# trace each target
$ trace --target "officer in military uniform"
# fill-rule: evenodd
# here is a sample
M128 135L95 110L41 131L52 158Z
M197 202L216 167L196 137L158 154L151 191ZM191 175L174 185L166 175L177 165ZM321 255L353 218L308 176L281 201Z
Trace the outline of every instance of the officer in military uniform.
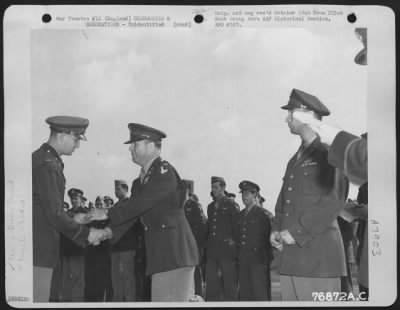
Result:
M63 155L72 155L75 149L79 147L80 140L86 140L84 134L89 123L88 119L66 116L55 116L46 119L51 131L48 141L32 154L32 204L33 252L33 302L48 302L49 298L52 274L59 260L60 248L60 232L83 248L87 241L91 242L100 237L101 231L91 230L75 222L63 209L65 182L63 171L64 165L61 159Z
M302 141L300 148L290 160L283 178L283 184L276 204L270 244L282 250L279 270L283 300L313 300L312 292L340 292L340 277L346 275L345 255L339 227L336 219L340 211L344 207L348 191L348 181L339 171L329 164L327 151L315 133L307 126L291 116L296 111L302 111L318 119L330 114L325 105L316 97L296 89L291 92L289 103L281 108L289 111L286 120L292 134L299 135Z
M111 264L113 292L113 301L117 302L130 301L136 301L136 287L135 264L136 249L137 245L136 237L132 227L117 243L111 246ZM114 206L114 208L118 208L121 204L129 199L127 182L123 180L114 180L115 191L115 195L118 199L118 201Z
M85 284L84 277L85 273L84 262L84 249L62 235L61 239L62 245L62 301L67 302L84 302L84 290ZM75 219L79 224L86 224L90 220L84 221L87 210L82 207L83 190L72 188L67 192L72 206L67 212L70 217Z
M211 181L212 195L215 200L209 204L207 209L208 221L207 257L206 274L206 301L234 301L238 300L237 256L237 246L238 230L239 210L232 199L226 197L225 192L226 184L224 178L212 176Z
M118 241L131 227L137 219L141 218L145 231L146 259L146 274L152 276L152 290L151 295L152 301L164 302L169 301L188 301L194 290L193 278L195 266L199 263L199 256L196 242L184 213L183 206L186 194L186 188L174 167L166 161L160 158L161 148L161 140L167 136L162 131L140 124L132 123L127 126L130 130L130 139L125 143L130 145L130 150L133 162L142 167L140 175L133 183L130 199L116 208L109 209L108 216L111 220L110 229L113 234L112 242Z
M249 181L242 181L239 186L245 208L240 212L239 225L238 262L239 286L239 291L240 301L260 301L271 300L271 286L269 274L269 269L271 249L269 238L271 231L271 224L265 209L258 206L256 202L260 189L258 185Z
M207 235L207 219L203 211L202 207L195 195L191 193L184 206L185 214L191 228L193 234L195 238L199 251L199 265L196 266L195 271L194 277L195 285L195 294L204 297L203 287L204 279L203 269L202 271L201 265L204 259L206 239Z

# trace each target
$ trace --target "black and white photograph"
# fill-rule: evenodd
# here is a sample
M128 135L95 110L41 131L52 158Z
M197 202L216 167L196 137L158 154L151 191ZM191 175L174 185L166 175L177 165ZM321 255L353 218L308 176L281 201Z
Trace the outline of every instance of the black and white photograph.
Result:
M72 307L93 304L100 307L185 307L196 301L200 307L237 306L274 306L294 304L337 306L392 304L396 298L395 139L394 16L389 8L329 6L274 6L207 7L85 6L11 7L5 14L4 29L5 111L6 293L10 306ZM382 25L368 18L374 12L388 24ZM368 208L368 188L374 205ZM378 212L383 200L387 213Z

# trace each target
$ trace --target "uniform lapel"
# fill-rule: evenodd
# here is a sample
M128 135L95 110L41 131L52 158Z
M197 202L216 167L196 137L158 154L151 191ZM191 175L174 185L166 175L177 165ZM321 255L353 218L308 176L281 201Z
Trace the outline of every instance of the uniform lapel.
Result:
M309 158L314 151L315 150L315 146L317 142L317 137L303 152L303 153L295 162L293 168L294 168L300 165L305 159ZM295 158L297 157L297 153L301 150L299 148L299 151L295 153Z

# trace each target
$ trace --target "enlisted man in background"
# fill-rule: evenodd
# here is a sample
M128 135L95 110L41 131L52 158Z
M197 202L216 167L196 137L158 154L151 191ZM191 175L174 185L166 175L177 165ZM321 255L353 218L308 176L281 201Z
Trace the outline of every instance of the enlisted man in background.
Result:
M108 209L113 207L114 206L114 202L112 198L108 196L104 196L104 200L105 206L104 204L105 209Z
M84 249L67 238L63 236L61 237L62 247L62 301L69 302L84 302L84 293L85 281L84 277L85 273ZM68 193L72 207L67 212L70 217L75 219L76 222L82 224L86 224L90 221L86 216L88 211L82 207L82 203L83 191L76 188L71 188Z
M199 253L199 265L196 266L194 275L195 287L195 294L204 298L204 276L202 268L202 264L204 260L205 248L207 233L207 219L200 204L196 195L192 193L189 193L188 198L184 204L185 214L190 226L198 247Z
M135 261L135 257L137 244L135 235L132 227L116 244L111 245L111 268L113 292L113 301L118 302L131 301L135 301L136 291ZM118 202L112 208L118 208L122 202L128 201L129 197L128 190L129 190L127 182L123 180L114 180L115 190L115 195L118 199Z
M237 254L237 246L239 210L232 199L226 197L225 192L226 184L224 178L212 176L211 181L212 195L215 200L209 204L207 209L208 219L207 261L206 268L206 301L234 301L238 300Z
M85 264L86 272L85 283L86 281L84 297L86 302L96 302L113 301L113 293L111 275L111 259L110 246L107 240L103 240L103 237L98 244L94 246L88 246L85 252ZM100 218L93 216L93 210L91 213L91 221L87 226L98 229L103 229L109 224L109 220L106 217ZM95 203L95 209L106 211L104 199L104 196L97 196Z
M240 213L240 217L238 222L240 234L238 245L239 252L238 257L239 291L240 301L260 301L271 300L271 285L269 273L269 267L271 260L271 245L269 241L271 230L271 223L265 209L257 205L257 197L261 188L255 183L248 181L242 181L239 186L245 208Z
M299 149L289 162L283 180L283 184L276 204L270 244L282 250L279 270L283 300L302 300L309 301L313 300L312 292L341 292L340 277L346 275L345 255L340 232L336 218L345 204L348 191L348 181L339 171L329 164L327 151L315 133L307 126L291 116L296 111L302 111L317 119L330 114L326 106L316 97L296 89L291 92L289 103L281 108L289 111L286 121L292 134L298 135L302 142Z
M75 222L64 210L65 178L63 172L64 165L61 159L63 155L70 156L80 144L80 140L86 140L84 133L89 124L88 120L84 118L68 116L56 116L47 118L46 122L50 125L50 136L47 142L32 154L32 217L33 239L33 302L49 302L50 289L53 270L57 265L60 255L60 234L64 235L82 247L86 246L87 241L92 242L96 239L103 237L103 231L88 228Z
M139 218L144 226L145 232L146 258L146 274L152 277L151 284L152 288L151 295L152 301L161 302L170 302L188 301L194 292L194 285L193 280L195 267L199 262L199 256L196 242L185 215L183 207L186 194L186 189L182 180L173 166L166 161L161 159L161 140L167 136L162 131L140 124L132 123L127 126L130 130L130 139L125 143L130 145L130 150L133 162L142 167L140 175L133 183L131 197L117 208L109 208L108 215L111 221L110 228L113 234L112 242L117 242L132 226Z

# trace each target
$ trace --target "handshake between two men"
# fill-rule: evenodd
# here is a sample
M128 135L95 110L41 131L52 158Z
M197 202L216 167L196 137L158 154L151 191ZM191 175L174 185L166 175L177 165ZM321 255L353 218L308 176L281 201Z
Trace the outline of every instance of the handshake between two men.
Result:
M107 211L102 209L96 209L86 213L78 213L73 216L74 221L79 224L85 225L90 223L94 221L102 221L108 219ZM90 229L89 235L87 239L90 245L95 245L95 246L99 245L102 241L113 238L112 230L108 227L102 228L101 229L92 227Z
M292 245L296 243L296 242L288 230L284 230L279 232L277 231L273 231L271 234L270 239L271 245L277 249L277 250L282 251L284 245Z

